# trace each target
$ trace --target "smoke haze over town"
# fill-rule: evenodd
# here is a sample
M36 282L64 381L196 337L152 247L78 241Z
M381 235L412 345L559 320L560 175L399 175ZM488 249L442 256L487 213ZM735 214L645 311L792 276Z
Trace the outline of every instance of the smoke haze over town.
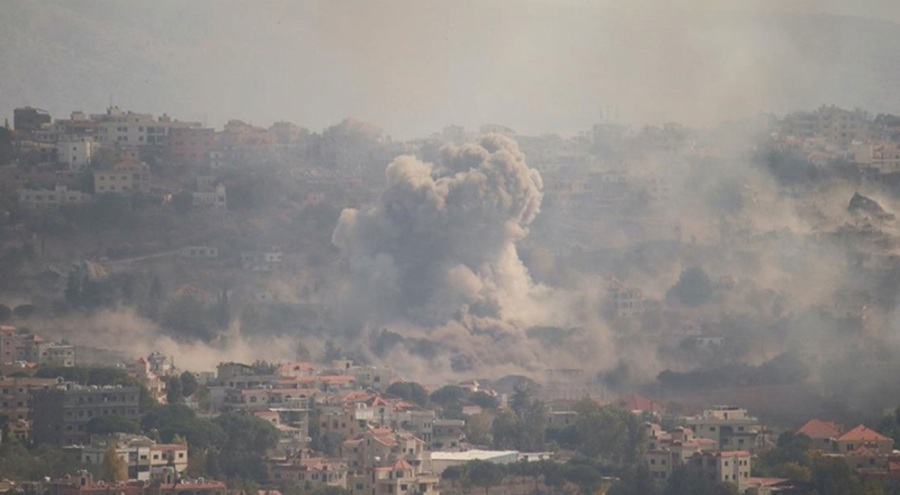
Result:
M900 10L894 1L504 0L446 2L282 1L5 1L0 8L0 299L0 480L47 479L43 494L88 495L101 487L83 476L115 478L122 495L151 495L150 488L192 482L197 495L221 495L280 489L276 495L462 495L475 485L508 495L740 493L899 493L900 383L900 50ZM165 452L157 464L136 462L144 450ZM114 409L90 409L96 397ZM185 495L169 487L152 495Z

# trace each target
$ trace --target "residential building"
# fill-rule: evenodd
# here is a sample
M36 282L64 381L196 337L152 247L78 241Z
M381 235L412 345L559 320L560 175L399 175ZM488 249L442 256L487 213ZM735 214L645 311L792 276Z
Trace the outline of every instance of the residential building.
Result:
M429 473L421 473L413 466L401 459L388 466L369 468L361 472L357 471L349 478L350 487L352 495L372 495L383 494L406 495L439 495L438 487L439 478Z
M91 165L95 148L95 144L92 136L80 135L63 135L56 141L56 153L58 161L66 166L66 169L70 171L82 171Z
M50 366L73 367L76 365L76 347L64 340L57 342L44 342L42 341L37 344L37 363L44 366Z
M51 120L49 113L43 110L27 106L26 107L14 109L14 113L13 126L14 130L27 134L29 134L37 130L44 124L50 124Z
M457 419L434 419L433 424L432 447L439 449L450 449L459 448L465 439L465 420Z
M647 423L647 448L645 454L645 462L651 478L655 480L667 480L676 468L685 464L690 457L698 453L717 451L717 444L712 440L696 437L690 428L679 427L670 433L663 431L659 425L652 423Z
M816 419L811 419L797 430L796 433L808 436L812 441L811 449L827 452L832 452L836 450L836 441L843 433L841 426L833 422Z
M94 198L90 194L74 190L69 190L67 186L61 185L57 185L51 190L23 188L18 190L18 200L19 204L26 208L37 210L55 209L70 204L81 204L89 202Z
M52 388L32 391L33 440L37 443L66 444L87 442L89 436L86 430L86 425L92 418L107 415L117 415L134 420L139 419L139 387L103 386L82 386L67 381Z
M172 164L182 166L204 166L209 164L210 153L217 148L215 130L211 128L194 127L170 128L166 144L166 157Z
M192 191L192 196L193 206L198 207L203 207L215 210L223 211L227 211L227 192L226 187L222 184L217 184L209 189L205 189L196 191Z
M63 447L67 454L72 458L78 459L81 464L99 466L104 464L111 443L115 444L117 456L122 459L126 467L129 480L142 480L149 481L151 472L154 468L171 467L180 475L188 468L188 445L172 444L158 444L149 438L141 435L117 434L98 438L92 438L90 443L86 445L76 445Z
M863 425L860 425L839 436L835 441L835 452L842 454L847 455L860 447L864 447L877 455L888 455L892 453L894 444L892 439L882 434Z
M77 475L55 482L50 492L60 495L227 495L228 491L226 486L223 482L203 479L192 480L178 477L173 467L153 468L150 473L150 481L138 480L125 483L119 482L94 482L92 475L87 470L81 471Z
M348 467L339 459L317 458L310 458L301 452L300 456L273 463L269 466L273 482L282 486L291 485L305 488L309 487L313 489L324 486L331 486L346 488L348 483Z
M611 297L612 309L617 317L627 317L636 316L642 314L644 309L644 299L642 291L636 288L628 287L616 279L612 279L608 290Z
M200 123L192 122L182 122L175 120L164 114L156 120L151 114L144 114L127 111L123 111L117 107L109 107L105 114L91 114L91 119L98 122L97 135L101 144L105 146L116 146L137 147L146 145L165 146L169 131L173 129L200 127Z
M721 451L719 452L702 452L692 455L685 464L690 468L698 470L706 476L710 481L732 483L736 485L741 493L749 482L751 467L751 454L747 451Z
M665 406L661 403L637 394L629 394L628 396L622 397L616 401L617 405L636 414L641 414L648 413L657 416L661 415L665 413Z
M394 375L390 367L372 366L364 366L354 365L347 369L346 373L354 377L358 386L365 388L369 388L383 392L388 388Z
M142 357L127 366L129 376L139 381L158 402L165 403L167 395L166 392L166 382L164 379L164 372L155 371L151 360L145 357Z
M715 441L720 449L726 450L735 448L740 449L754 450L762 445L763 439L762 429L758 419L747 414L747 410L733 406L718 406L710 410L706 410L699 416L686 418L685 424L693 430L697 437L710 439Z
M241 264L243 268L251 271L268 272L274 271L283 261L283 253L279 250L273 249L268 251L253 251L241 253Z
M151 179L150 168L147 164L128 159L117 162L111 170L97 170L93 171L94 186L95 193L100 194L112 192L113 193L130 193L135 191L150 192Z
M187 246L179 249L179 256L183 258L194 259L214 259L218 258L218 248L207 246Z
M21 427L10 432L20 440L28 440L30 436L30 420L32 405L32 391L47 390L56 386L58 382L56 378L22 378L0 378L0 415L5 415L13 422Z

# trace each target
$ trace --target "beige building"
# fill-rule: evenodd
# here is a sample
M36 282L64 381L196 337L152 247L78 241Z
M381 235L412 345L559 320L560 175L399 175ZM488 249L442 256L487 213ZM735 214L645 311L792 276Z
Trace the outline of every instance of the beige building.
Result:
M150 191L151 180L150 167L146 164L130 160L124 160L119 162L110 170L97 170L93 171L94 187L95 193L99 194L110 193L130 193L135 191L146 192Z
M745 409L733 406L718 406L710 410L706 410L699 416L686 418L685 424L692 429L698 438L705 438L715 441L719 448L725 450L732 449L753 450L760 446L763 440L762 429L757 418L749 415Z
M272 479L278 485L290 485L304 488L309 487L313 489L325 486L332 486L347 488L348 480L348 467L338 459L312 458L306 457L302 456L273 464L270 468Z
M751 467L751 454L746 451L723 451L719 452L703 452L692 455L685 465L699 470L712 481L737 484L739 492L743 490L749 482Z
M137 435L117 434L94 441L87 445L82 445L63 447L67 454L78 459L81 464L92 465L103 465L111 442L115 442L117 455L123 460L127 468L128 478L132 480L150 480L151 469L169 466L174 468L177 473L182 473L188 468L188 445L172 444L157 444L149 438Z
M835 449L837 453L847 455L860 447L864 447L878 455L888 455L892 453L894 444L892 439L882 434L863 425L859 425L838 437L835 442Z

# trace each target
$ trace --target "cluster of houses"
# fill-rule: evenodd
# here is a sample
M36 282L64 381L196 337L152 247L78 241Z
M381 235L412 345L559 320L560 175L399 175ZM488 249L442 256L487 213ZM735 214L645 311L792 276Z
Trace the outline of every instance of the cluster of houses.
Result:
M0 370L12 370L19 368L28 367L32 368L39 365L71 367L76 364L76 347L64 340L60 341L47 341L43 338L26 329L7 325L0 325Z
M774 493L803 493L809 488L802 481L783 478L761 478L752 476L752 465L756 456L761 452L775 447L773 434L745 409L732 406L718 406L694 416L674 417L674 423L680 425L667 432L656 422L645 422L647 440L644 461L651 478L661 484L670 478L678 467L685 466L698 470L711 481L732 483L738 487L740 493L751 495L766 495ZM862 424L847 430L833 422L816 419L811 419L793 432L810 438L810 452L842 460L860 476L878 479L900 479L900 452L894 450L892 439ZM658 413L660 409L651 407L651 401L635 405L646 413Z

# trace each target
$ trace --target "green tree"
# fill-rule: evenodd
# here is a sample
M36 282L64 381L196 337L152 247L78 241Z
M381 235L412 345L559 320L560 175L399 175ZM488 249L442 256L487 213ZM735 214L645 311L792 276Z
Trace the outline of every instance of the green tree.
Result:
M12 318L13 313L12 309L8 306L0 304L0 321L7 321Z
M485 495L488 495L490 488L499 484L503 481L505 474L501 466L493 463L479 460L467 462L464 471L464 475L471 484L485 489Z
M483 412L468 417L465 424L466 439L470 444L487 446L493 443L492 431L493 415Z
M30 317L34 313L35 309L34 305L28 304L17 305L13 310L13 313L16 318L21 319L26 319Z
M263 456L277 445L279 436L278 430L269 422L252 416L232 413L224 413L212 421L228 434L222 452L246 452L260 456Z
M569 467L565 472L565 476L568 481L579 487L579 490L582 495L592 495L599 490L603 477L601 473L591 466L584 464L577 464Z
M386 391L386 394L394 396L414 403L423 407L427 405L428 403L429 396L426 390L420 385L414 382L397 382L389 386Z
M163 378L166 385L166 401L170 404L177 404L182 402L183 396L182 383L179 377L173 376L167 376Z
M612 406L601 406L588 399L584 399L575 406L577 414L575 428L578 439L576 449L584 455L593 458L601 458L617 464L634 464L641 458L644 441L644 430L639 418L628 411Z
M520 418L510 411L506 410L498 413L494 418L492 424L492 434L494 447L498 449L513 449L522 444L525 436L524 427Z
M438 389L431 394L430 399L434 403L442 406L446 406L450 404L457 404L467 398L468 392L464 389L455 385L447 385Z
M487 394L486 392L479 391L469 396L469 401L474 404L479 406L483 409L488 410L496 410L499 406L499 402L496 397Z
M182 395L185 397L190 397L197 391L198 387L198 383L195 376L191 373L185 370L180 376L181 387Z
M464 473L464 467L461 465L453 465L447 467L441 474L441 479L450 482L451 487L453 487L461 480Z
M117 433L122 433L135 434L139 433L140 429L139 425L134 421L123 416L114 414L112 415L97 416L88 421L85 427L87 432L92 435L105 435Z

